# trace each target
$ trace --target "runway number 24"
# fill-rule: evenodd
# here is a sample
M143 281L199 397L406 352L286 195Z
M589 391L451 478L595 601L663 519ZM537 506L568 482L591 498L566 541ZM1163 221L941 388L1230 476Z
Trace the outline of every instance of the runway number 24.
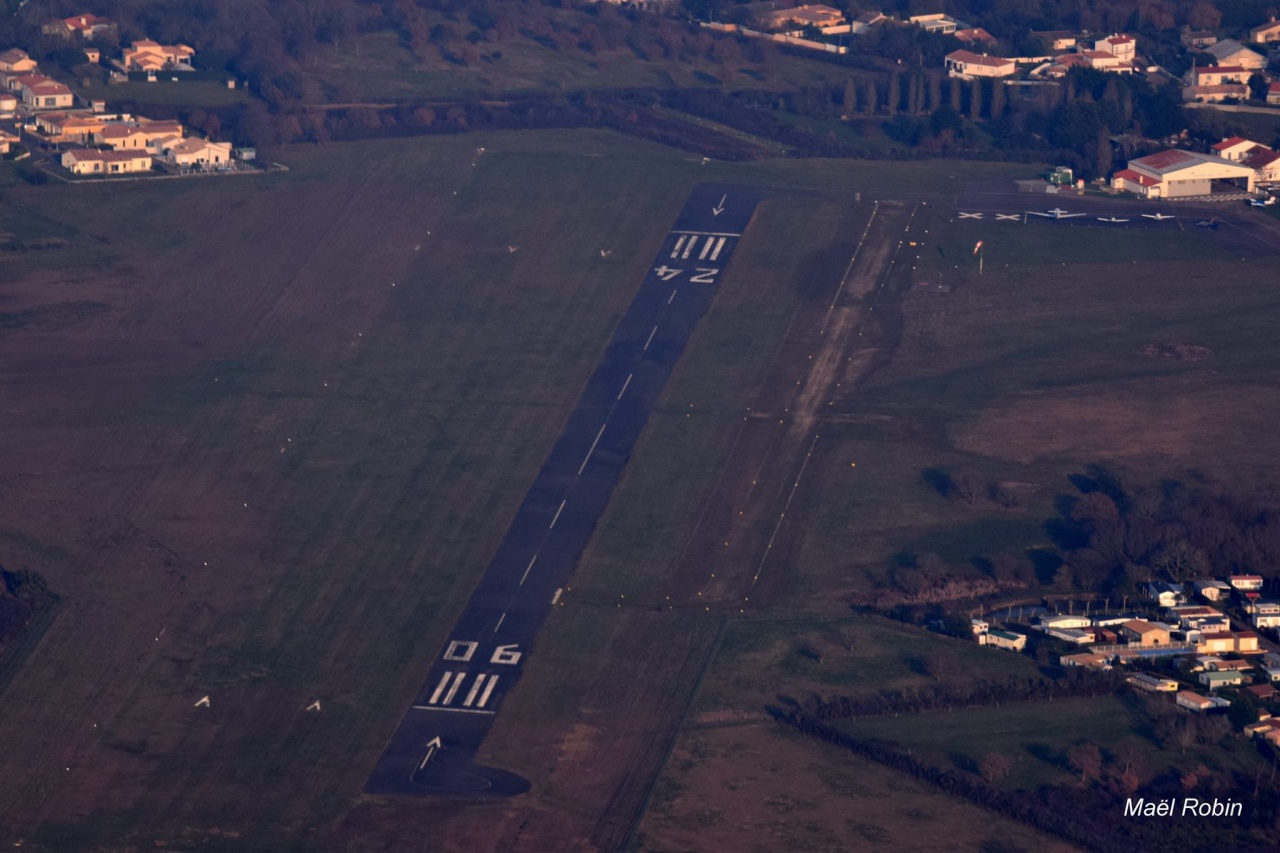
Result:
M443 656L444 660L460 662L470 662L480 644L469 641L451 641L445 651ZM518 663L522 656L522 652L518 651L518 644L498 646L493 652L489 662L493 664L514 665Z

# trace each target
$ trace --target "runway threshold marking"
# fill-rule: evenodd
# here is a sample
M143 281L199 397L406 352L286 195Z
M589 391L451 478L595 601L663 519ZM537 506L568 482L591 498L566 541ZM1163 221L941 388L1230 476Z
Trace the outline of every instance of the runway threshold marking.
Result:
M686 235L733 238L741 237L741 233L717 232L694 231L684 230L673 230L668 233Z

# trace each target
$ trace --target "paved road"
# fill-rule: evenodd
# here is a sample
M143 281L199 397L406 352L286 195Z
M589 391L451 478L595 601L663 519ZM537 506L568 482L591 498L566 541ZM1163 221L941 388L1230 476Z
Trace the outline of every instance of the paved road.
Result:
M700 185L692 192L512 522L485 573L365 787L369 793L476 798L508 796L528 790L528 782L512 773L474 764L471 760L519 676L538 632L573 571L662 390L695 327L712 300L716 286L762 194L757 189Z

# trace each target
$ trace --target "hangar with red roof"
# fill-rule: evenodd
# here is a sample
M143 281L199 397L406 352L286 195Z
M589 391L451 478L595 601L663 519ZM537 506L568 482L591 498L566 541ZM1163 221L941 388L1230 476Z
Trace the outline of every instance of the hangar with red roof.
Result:
M1211 194L1214 181L1231 182L1243 190L1252 192L1257 174L1253 168L1214 155L1171 149L1129 161L1126 168L1119 171L1112 178L1112 187L1150 198L1175 198Z

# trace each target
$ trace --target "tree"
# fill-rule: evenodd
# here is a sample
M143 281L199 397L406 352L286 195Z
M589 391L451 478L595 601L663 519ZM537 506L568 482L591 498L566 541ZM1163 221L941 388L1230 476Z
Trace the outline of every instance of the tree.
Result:
M1264 101L1266 100L1269 83L1268 78L1262 74L1258 73L1253 73L1248 80L1248 85L1250 92L1250 96L1254 99Z
M1082 784L1099 777L1101 773L1102 763L1102 758L1099 748L1090 742L1082 742L1068 750L1067 759L1069 766L1076 772L1080 773Z
M982 776L988 783L993 783L1002 779L1012 771L1014 764L1012 760L1003 754L993 752L986 755L978 762L979 769Z

